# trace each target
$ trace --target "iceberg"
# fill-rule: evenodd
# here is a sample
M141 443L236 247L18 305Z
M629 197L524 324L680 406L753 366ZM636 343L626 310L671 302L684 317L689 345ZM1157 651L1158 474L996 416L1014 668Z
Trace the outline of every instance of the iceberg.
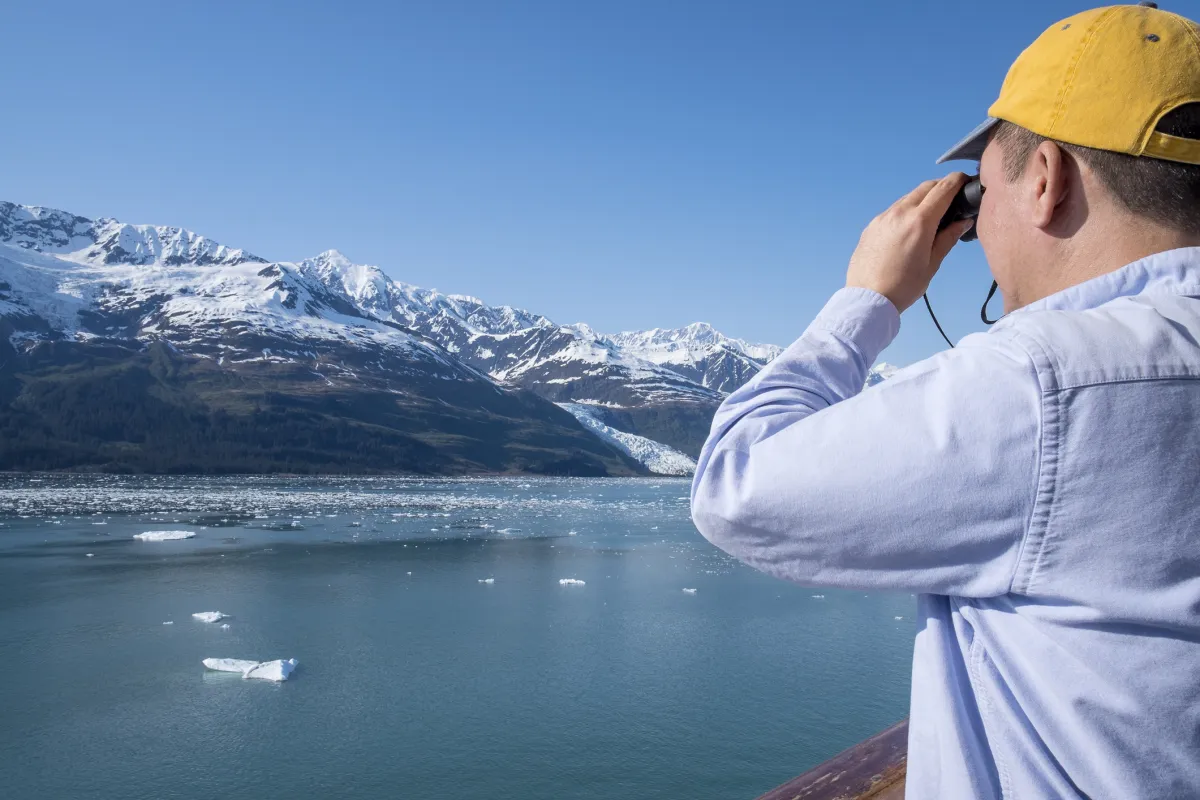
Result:
M196 533L189 531L165 531L149 531L133 535L133 539L144 541L162 541L186 539L195 537Z
M199 612L192 614L193 618L208 623L214 623L227 618L230 616L218 611L207 611L205 612Z
M490 577L485 579L479 579L478 582L482 584L494 584L495 582L494 577Z
M573 578L564 578L559 580L559 585L577 585L581 586L585 585L585 581Z
M161 624L166 625L172 625L175 623L172 621L165 621Z
M220 658L209 658L203 660L203 664L208 670L241 673L244 679L259 679L275 681L285 681L299 664L295 658L262 662L247 660Z
M231 626L227 623L223 623L220 627L223 629L229 629Z
M681 590L685 593L694 595L695 594L696 594L697 589L695 588L684 588Z

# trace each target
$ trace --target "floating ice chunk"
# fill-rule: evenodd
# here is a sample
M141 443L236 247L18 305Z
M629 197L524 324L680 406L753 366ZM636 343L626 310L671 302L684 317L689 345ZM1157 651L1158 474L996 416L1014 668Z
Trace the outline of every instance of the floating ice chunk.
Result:
M694 595L695 593L696 595L697 589L695 588L684 588L681 590L685 593Z
M94 557L94 553L88 553L87 552L86 557L90 558Z
M503 529L498 529L496 533L507 534L521 531L520 529L512 528L505 528Z
M222 671L243 673L258 666L261 662L246 660L218 658L203 659L203 665L208 669L216 671Z
M811 596L814 599L823 599L826 597L822 594L815 594Z
M899 621L904 619L904 617L902 616L895 616L894 619L895 620Z
M134 539L144 541L162 541L186 539L195 537L195 533L190 531L174 530L172 531L150 531L137 534L133 536Z
M202 660L203 665L209 670L241 673L244 679L252 678L275 681L285 681L299 664L295 658L263 662L235 659L210 658Z
M495 582L494 577L490 577L485 579L479 579L478 582L482 584L494 584Z
M220 627L223 629L229 629L231 626L227 623L223 623Z
M172 625L175 623L172 621L165 621L161 624L166 625Z
M243 678L253 678L276 681L285 681L298 665L298 661L292 657L291 659L275 660L261 663L254 668L243 673Z
M229 616L218 611L208 611L204 612L192 613L193 618L208 623L214 623L224 619L229 618Z
M579 579L571 578L564 578L559 580L559 585L577 585L581 586L585 585L585 581Z

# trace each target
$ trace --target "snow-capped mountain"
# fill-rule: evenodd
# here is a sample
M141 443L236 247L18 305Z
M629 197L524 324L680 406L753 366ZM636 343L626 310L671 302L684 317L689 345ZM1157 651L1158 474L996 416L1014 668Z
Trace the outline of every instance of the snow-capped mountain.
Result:
M56 210L0 204L0 469L114 469L123 471L526 472L591 475L632 474L645 470L635 460L582 428L571 415L527 391L499 384L424 336L390 320L376 318L306 274L301 264L273 263L178 228L124 225L112 220L92 221Z
M582 387L590 385L593 396L585 399L605 401L624 406L673 401L718 402L723 392L643 355L641 347L624 345L616 338L596 333L587 324L560 325L543 316L506 306L492 307L471 296L449 295L392 281L377 267L354 264L336 251L329 251L299 264L302 271L362 310L424 334L466 362L498 380L535 389L554 400L580 400Z
M500 397L524 389L571 411L602 443L603 458L670 465L671 472L699 451L717 404L779 353L781 348L729 338L703 322L676 329L603 334L582 323L563 326L541 315L463 295L449 295L392 280L379 267L356 264L334 249L296 263L270 261L180 228L126 224L110 219L91 220L58 210L0 202L0 362L6 361L3 350L34 358L47 344L169 346L178 358L201 359L215 368L262 380L263 365L305 376L328 392L381 391L432 408L453 385ZM565 412L546 403L532 414L571 427ZM631 449L612 431L637 438L637 446Z
M358 308L422 333L477 369L506 384L522 386L558 403L581 403L596 408L607 425L660 442L695 457L708 431L713 411L727 393L746 381L781 350L773 345L757 345L726 337L703 322L678 329L603 335L584 323L561 325L541 315L506 306L492 307L475 297L445 294L392 281L377 267L356 264L334 250L300 264L303 271Z

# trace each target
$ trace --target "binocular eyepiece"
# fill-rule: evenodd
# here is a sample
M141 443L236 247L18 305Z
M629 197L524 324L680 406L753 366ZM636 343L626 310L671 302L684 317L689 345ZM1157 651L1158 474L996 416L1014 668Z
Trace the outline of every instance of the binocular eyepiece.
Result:
M939 231L956 222L968 219L976 219L979 213L984 191L978 175L970 178L955 196L949 208L940 221L938 227ZM976 229L974 225L960 237L961 241L971 241L977 238Z

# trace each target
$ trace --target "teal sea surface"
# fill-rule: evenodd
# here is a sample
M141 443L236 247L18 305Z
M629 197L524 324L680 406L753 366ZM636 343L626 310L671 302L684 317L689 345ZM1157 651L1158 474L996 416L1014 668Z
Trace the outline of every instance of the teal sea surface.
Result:
M915 597L795 587L744 567L702 540L689 519L686 480L300 478L11 475L0 477L0 764L5 798L514 798L752 798L907 715ZM203 658L300 661L290 680L279 684L204 669ZM135 534L186 530L192 538L143 542ZM191 615L207 610L230 615L219 623L204 623Z

